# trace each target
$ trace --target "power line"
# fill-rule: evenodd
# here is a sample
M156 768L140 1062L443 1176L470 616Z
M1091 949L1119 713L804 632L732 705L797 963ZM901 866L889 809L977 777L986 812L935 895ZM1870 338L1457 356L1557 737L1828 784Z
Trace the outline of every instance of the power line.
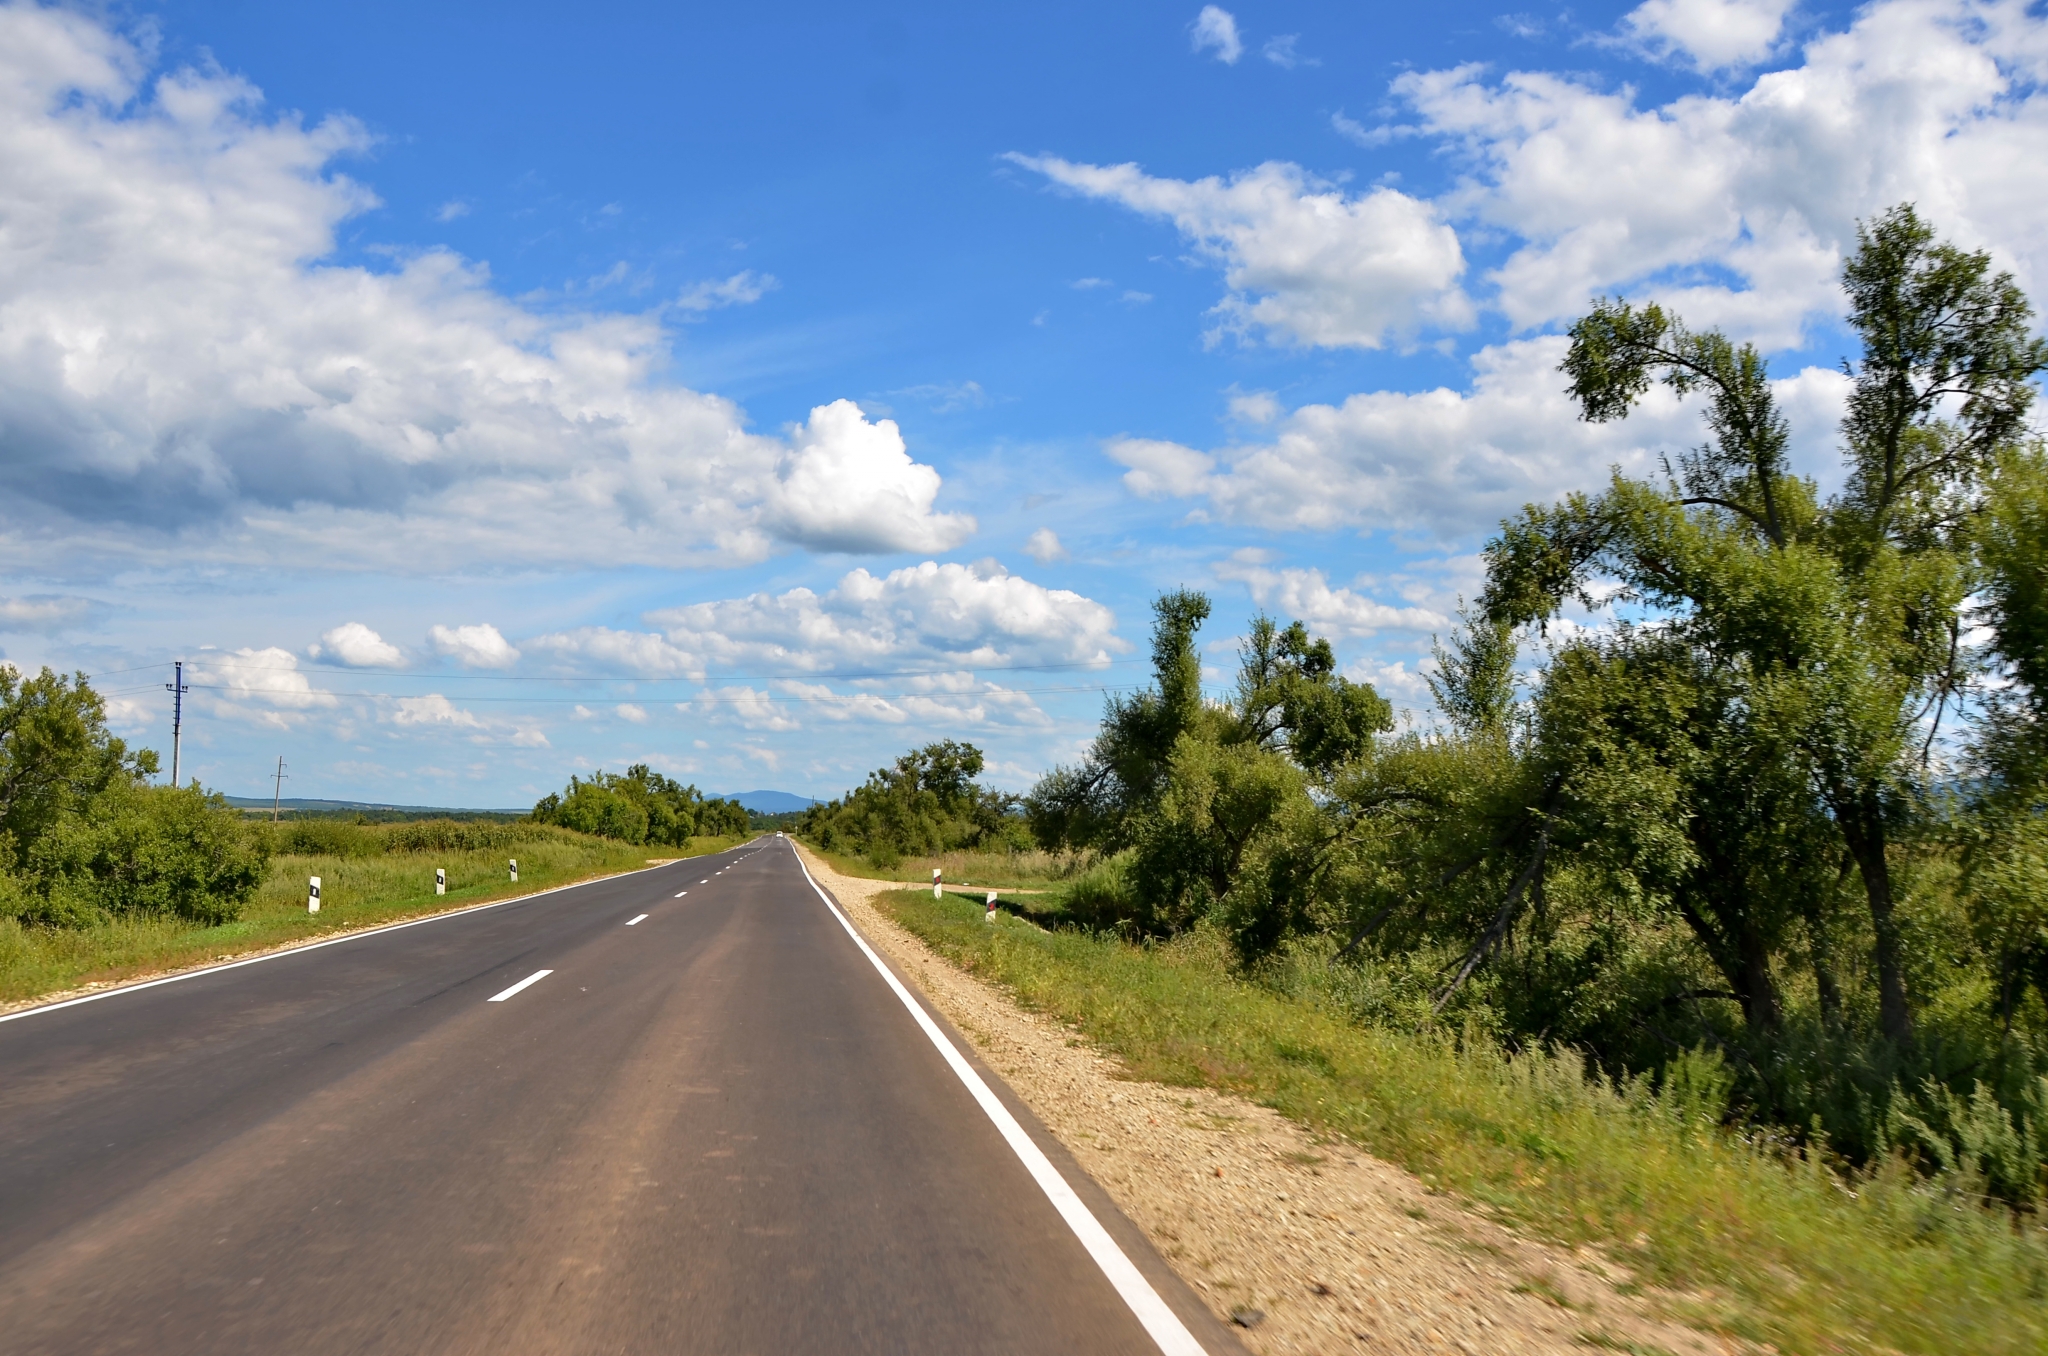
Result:
M318 672L347 673L361 676L470 681L566 683L680 683L708 681L683 675L605 677L576 675L520 675L421 671L308 664L302 666L256 665L213 660L188 661L191 667L256 672ZM1037 664L987 664L959 663L941 667L888 670L795 670L765 673L721 675L720 681L768 681L788 679L824 679L857 680L874 678L936 676L961 672L1042 672L1097 669L1149 662L1141 659L1108 659Z
M1047 695L1138 690L1140 684L1030 688L998 688L961 692L933 691L893 693L836 693L793 695L700 693L691 702L732 703L883 700L905 700L917 698L980 697L1012 695ZM193 690L236 693L250 698L277 697L351 697L400 701L447 695L439 692L407 694L309 689L302 691L266 689L193 683L188 686ZM580 705L591 698L463 695L463 702Z

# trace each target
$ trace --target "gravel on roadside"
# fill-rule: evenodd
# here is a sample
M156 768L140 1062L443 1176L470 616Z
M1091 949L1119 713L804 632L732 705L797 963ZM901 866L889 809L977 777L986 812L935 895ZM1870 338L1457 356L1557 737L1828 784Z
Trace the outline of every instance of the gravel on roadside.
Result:
M1700 1332L1661 1316L1679 1297L1634 1289L1626 1270L1591 1249L1570 1250L1526 1238L1347 1142L1322 1140L1270 1109L1214 1091L1134 1082L1061 1023L1021 1008L999 989L951 965L874 907L875 897L902 884L843 876L799 846L809 867L866 935L978 1049L1222 1320L1239 1322L1244 1343L1256 1353L1533 1353L1582 1356L1589 1350L1705 1356L1766 1350L1733 1338Z

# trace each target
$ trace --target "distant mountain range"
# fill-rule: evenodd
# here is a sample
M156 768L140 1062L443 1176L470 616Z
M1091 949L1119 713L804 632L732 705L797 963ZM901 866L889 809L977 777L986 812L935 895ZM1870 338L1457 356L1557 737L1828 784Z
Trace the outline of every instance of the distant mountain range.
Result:
M723 798L736 801L748 810L763 814L776 814L802 810L819 803L811 798L774 790L754 790L735 793L720 793Z

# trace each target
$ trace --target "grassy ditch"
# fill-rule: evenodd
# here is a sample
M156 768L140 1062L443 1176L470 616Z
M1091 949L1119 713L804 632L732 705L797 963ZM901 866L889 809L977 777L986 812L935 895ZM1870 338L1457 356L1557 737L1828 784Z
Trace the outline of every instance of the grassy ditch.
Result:
M85 929L25 927L11 919L0 919L0 1003L14 1003L65 990L117 982L346 931L527 893L598 875L639 869L651 858L692 856L723 850L741 838L695 838L688 848L636 846L543 826L483 826L496 832L433 832L428 825L335 825L315 833L282 834L264 881L234 921L213 927L161 916L119 918ZM316 916L306 910L307 881L313 875L322 877L322 907ZM448 871L448 894L434 894L435 868ZM508 858L519 860L520 881L509 881ZM483 838L490 846L462 846Z
M2048 1237L2037 1223L1983 1207L1965 1191L1930 1188L1898 1164L1850 1182L1829 1168L1720 1130L1675 1079L1666 1094L1590 1080L1575 1057L1504 1055L1492 1042L1362 1027L1326 1005L1234 977L1220 939L1199 933L1168 945L1139 946L1073 929L1042 930L1013 919L989 928L971 899L906 890L881 896L880 907L942 954L1075 1027L1143 1080L1231 1090L1415 1171L1432 1189L1454 1193L1529 1233L1568 1243L1597 1243L1641 1281L1672 1291L1674 1316L1709 1330L1774 1344L1791 1353L2037 1353L2048 1348Z
M1039 850L1012 852L954 851L897 858L885 868L858 854L821 850L806 840L806 849L817 854L844 876L894 881L930 881L932 869L940 869L946 886L1039 889L1073 879L1094 860L1094 853L1055 853Z

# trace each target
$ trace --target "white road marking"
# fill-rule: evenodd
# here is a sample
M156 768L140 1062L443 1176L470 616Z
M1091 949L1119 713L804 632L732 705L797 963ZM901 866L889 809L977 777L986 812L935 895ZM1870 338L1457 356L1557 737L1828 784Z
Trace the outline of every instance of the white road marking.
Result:
M708 878L699 881L700 885L708 883Z
M1 1024L212 974L278 960L395 931L439 923L560 892L579 889L661 868L646 868L455 909L397 923L348 932L328 939L289 947L246 958L198 968L155 979L111 988L102 992L0 1014Z
M628 921L625 926L632 926L648 918L649 914L643 913Z
M688 890L680 892L673 897L680 898L687 896Z
M1202 1346L1126 1255L995 1094L812 877L798 854L798 866L820 899L890 987L995 1126L1076 1237L1165 1356L1208 1356Z
M486 1001L499 1002L505 1001L553 972L551 969L543 969L514 984Z

